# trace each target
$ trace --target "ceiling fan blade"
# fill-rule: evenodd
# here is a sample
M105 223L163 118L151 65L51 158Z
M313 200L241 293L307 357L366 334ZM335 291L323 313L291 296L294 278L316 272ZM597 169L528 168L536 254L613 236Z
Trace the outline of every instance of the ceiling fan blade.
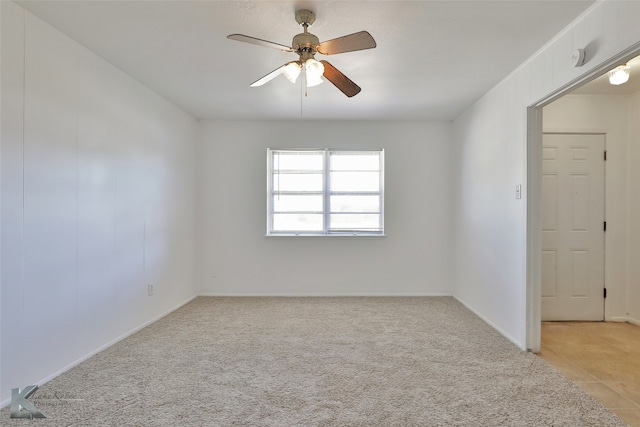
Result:
M283 73L284 67L288 64L285 64L264 76L251 84L250 87L256 87L261 86L265 84L278 76Z
M375 41L371 35L366 31L362 31L320 43L316 50L321 54L328 55L354 51L374 48L377 46Z
M332 83L341 91L348 97L352 97L360 92L361 88L342 73L328 62L324 60L319 61L324 65L324 77Z
M240 34L232 34L227 36L228 39L249 43L254 44L261 46L273 48L283 51L288 52L292 52L293 50L291 47L276 43L256 38Z

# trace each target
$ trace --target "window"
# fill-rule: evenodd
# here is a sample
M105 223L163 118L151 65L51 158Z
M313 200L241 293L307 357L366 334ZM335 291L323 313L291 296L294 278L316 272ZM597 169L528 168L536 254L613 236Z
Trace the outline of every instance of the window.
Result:
M383 216L384 150L361 151L323 150L280 150L268 149L268 180L267 235L383 235Z

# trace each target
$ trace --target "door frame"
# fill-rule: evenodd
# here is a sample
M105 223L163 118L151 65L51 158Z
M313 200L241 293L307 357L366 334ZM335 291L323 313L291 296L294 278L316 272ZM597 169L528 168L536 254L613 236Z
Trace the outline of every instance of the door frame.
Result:
M541 311L542 299L541 294L542 282L541 278L542 274L541 254L542 248L541 215L542 187L542 161L543 107L547 105L606 72L618 63L625 62L640 55L640 43L636 43L604 62L594 67L582 75L562 86L553 92L527 107L527 142L526 155L527 159L526 170L526 298L526 349L536 353L540 353L541 331Z

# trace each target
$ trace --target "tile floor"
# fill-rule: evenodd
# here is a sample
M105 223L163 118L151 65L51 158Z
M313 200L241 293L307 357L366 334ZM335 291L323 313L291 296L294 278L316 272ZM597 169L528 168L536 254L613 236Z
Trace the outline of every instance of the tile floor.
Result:
M569 379L610 409L631 426L640 427L640 327L626 323L600 322L542 322L542 343L540 356Z

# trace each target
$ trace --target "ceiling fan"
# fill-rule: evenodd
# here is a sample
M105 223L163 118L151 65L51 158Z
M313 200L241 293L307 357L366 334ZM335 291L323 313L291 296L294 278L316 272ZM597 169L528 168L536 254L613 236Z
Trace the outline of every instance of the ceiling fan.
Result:
M333 84L347 96L352 97L360 92L361 88L332 65L327 60L315 61L314 54L319 53L325 55L329 55L367 49L376 48L376 42L368 32L362 31L320 43L318 37L308 32L308 27L315 22L315 13L309 10L303 9L296 12L295 19L304 28L304 32L294 36L291 47L284 45L240 34L232 34L226 37L233 40L274 48L286 52L294 52L299 55L299 59L285 64L249 85L255 87L263 85L281 74L294 83L303 70L307 88L322 83L321 75Z

